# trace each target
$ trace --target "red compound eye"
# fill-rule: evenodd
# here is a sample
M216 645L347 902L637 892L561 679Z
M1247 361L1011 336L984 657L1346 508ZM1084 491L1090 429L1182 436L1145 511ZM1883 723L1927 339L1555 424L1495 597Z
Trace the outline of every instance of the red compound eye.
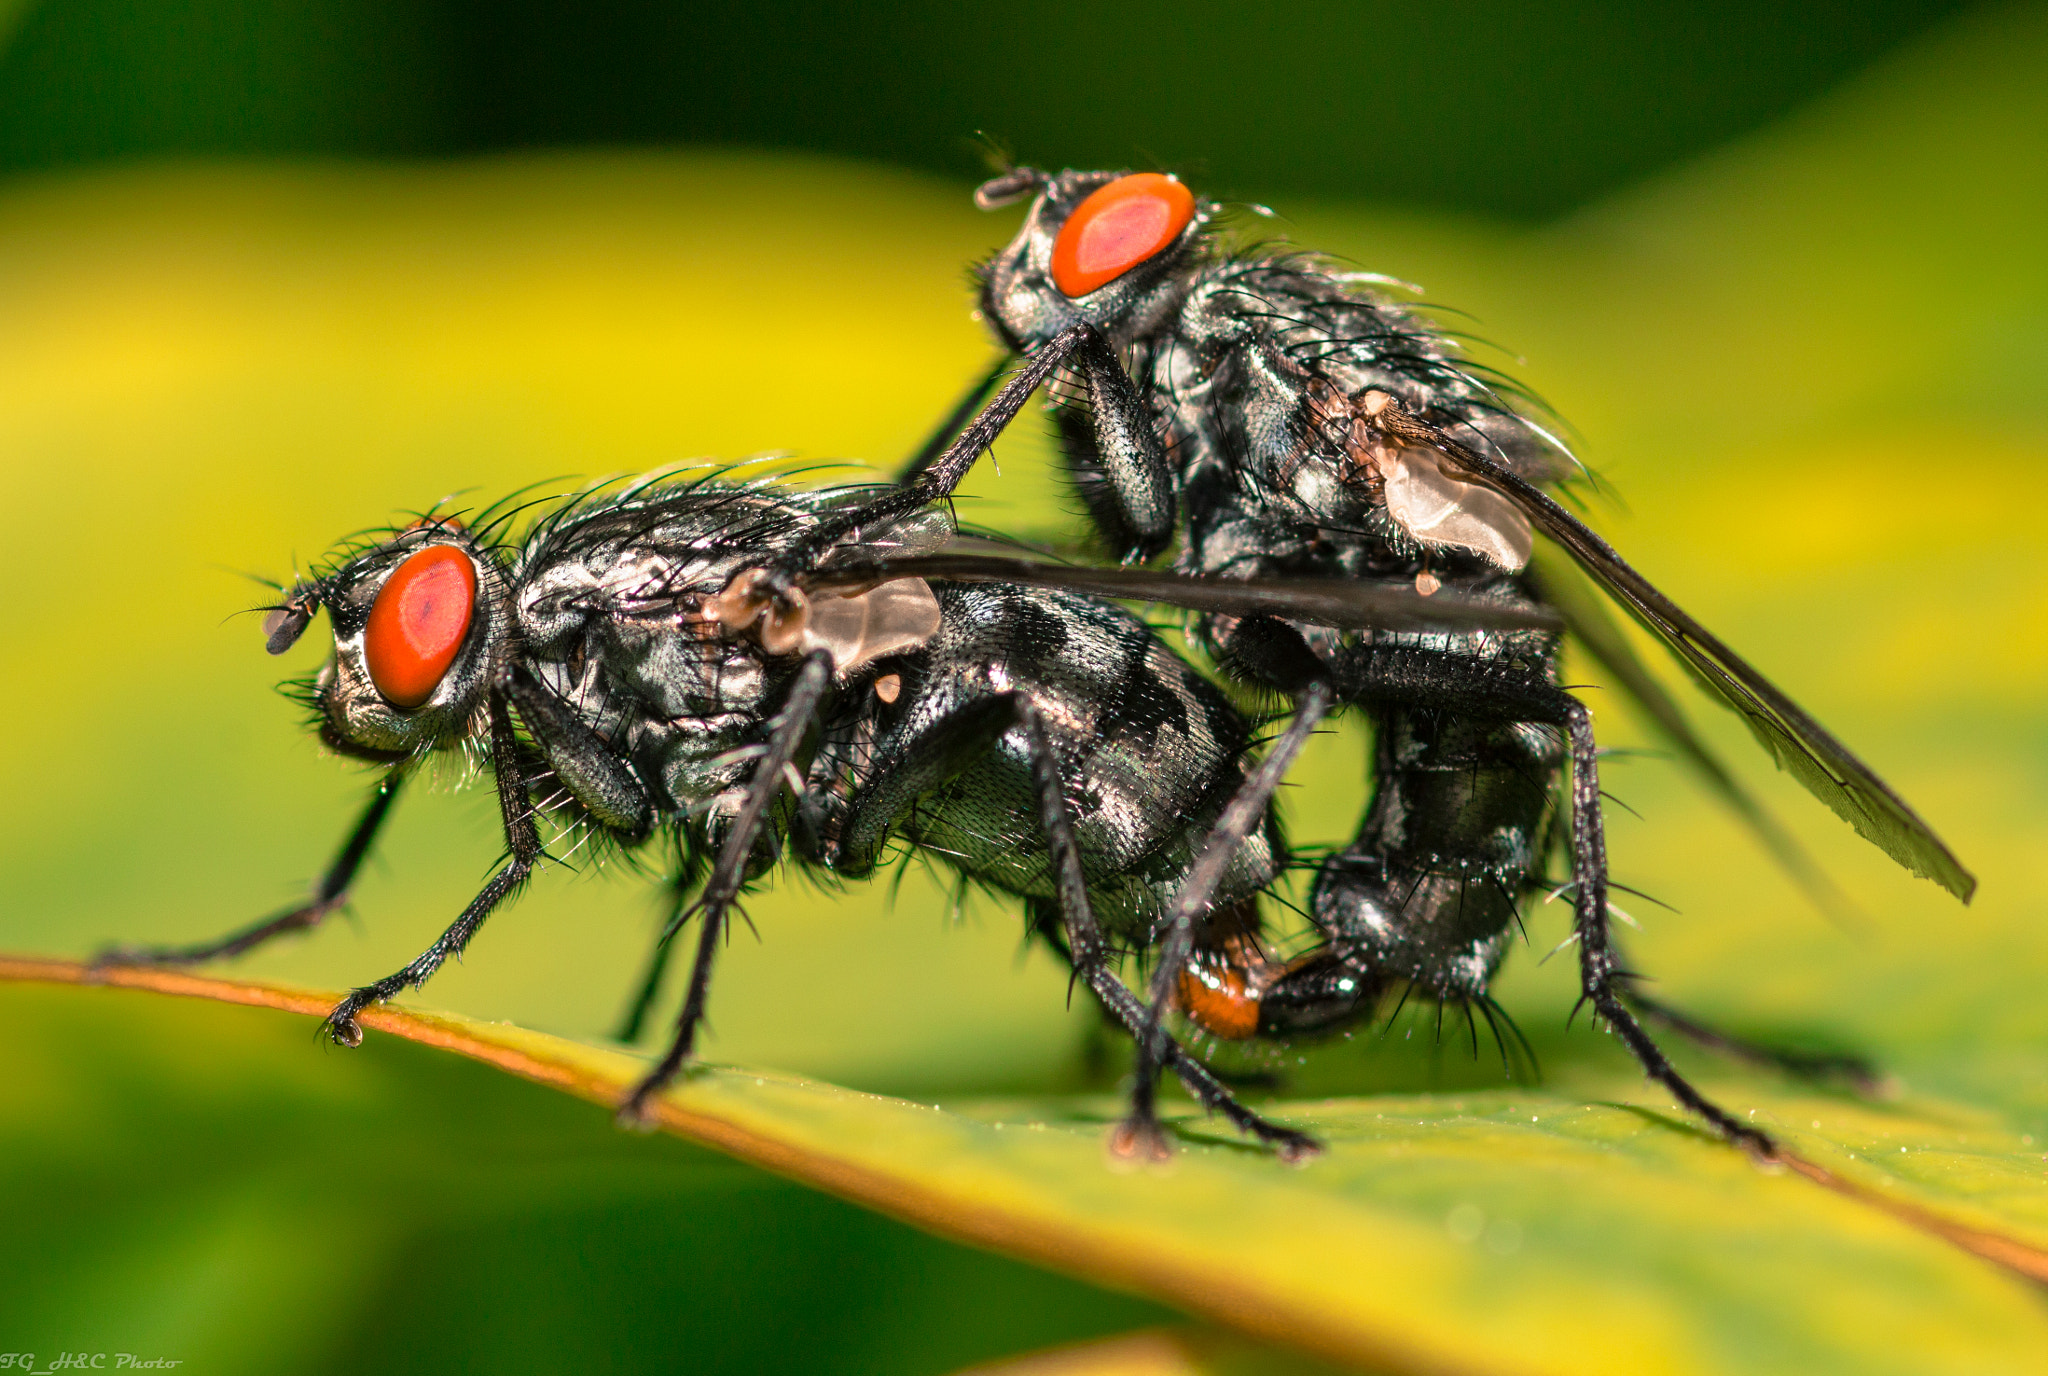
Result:
M381 694L397 708L416 708L430 699L458 653L472 618L476 599L477 573L471 558L454 546L434 545L413 554L392 573L378 593L367 621L364 650L371 678Z
M1121 177L1089 195L1069 216L1055 241L1051 264L1055 285L1068 297L1078 297L1099 288L1173 244L1195 214L1195 198L1184 185L1160 174L1142 173Z

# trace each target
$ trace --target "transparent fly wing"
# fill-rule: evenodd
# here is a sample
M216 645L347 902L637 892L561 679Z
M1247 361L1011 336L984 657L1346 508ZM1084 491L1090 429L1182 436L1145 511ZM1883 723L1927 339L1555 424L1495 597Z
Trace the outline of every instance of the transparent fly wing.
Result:
M1546 550L1535 552L1532 568L1541 596L1563 614L1567 630L1662 737L1754 835L1763 847L1821 910L1838 919L1852 912L1851 904L1808 853L1740 782L1696 733L1678 705L1648 669L1584 573L1569 560Z
M1776 762L1866 838L1911 872L1936 882L1967 903L1977 881L1919 815L1837 739L1753 667L1629 566L1606 542L1540 490L1494 460L1457 443L1434 426L1389 404L1374 422L1400 441L1435 445L1453 471L1495 487L1514 503L1603 589L1673 650L1710 692L1739 714Z
M1093 596L1160 603L1203 612L1239 616L1265 615L1345 629L1424 633L1434 631L1531 629L1561 631L1563 620L1550 609L1506 606L1444 592L1427 597L1411 589L1344 579L1230 580L1139 569L1068 566L1015 557L948 553L884 562L812 580L812 588L910 575L942 581L1004 583L1053 588Z

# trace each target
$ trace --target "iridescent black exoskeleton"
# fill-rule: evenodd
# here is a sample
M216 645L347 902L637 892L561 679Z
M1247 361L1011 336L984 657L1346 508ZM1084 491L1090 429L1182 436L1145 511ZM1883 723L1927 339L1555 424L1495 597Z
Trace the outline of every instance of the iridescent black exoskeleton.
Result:
M1021 233L980 269L980 312L1009 352L907 472L900 490L846 521L870 520L944 498L1041 385L1047 387L1070 475L1108 552L1131 564L1171 551L1176 571L1250 583L1306 577L1450 594L1526 610L1553 604L1693 762L1809 883L1813 871L1697 740L1581 580L1587 576L1666 642L1748 724L1781 766L1900 863L1967 900L1975 881L1911 809L1817 723L1645 580L1542 489L1570 475L1574 463L1510 384L1467 360L1438 326L1379 289L1386 283L1311 255L1233 242L1215 227L1218 208L1164 175L1014 169L979 189L983 207L1033 198ZM1214 976L1256 1009L1208 1024L1222 1035L1276 1035L1337 1027L1370 1015L1393 988L1466 1005L1484 997L1524 897L1542 878L1550 788L1568 764L1568 850L1584 996L1654 1078L1731 1140L1768 1153L1770 1142L1700 1096L1667 1062L1630 1009L1700 1038L1800 1069L1829 1068L1734 1044L1642 995L1619 964L1608 928L1607 873L1591 717L1558 682L1559 636L1545 631L1345 634L1283 609L1272 615L1203 614L1192 630L1223 667L1246 682L1305 701L1312 689L1365 712L1375 728L1374 799L1355 840L1320 869L1311 905L1322 948L1282 965L1248 949ZM1155 1011L1168 1003L1185 933L1169 938L1154 989ZM1538 531L1572 556L1535 576L1529 565ZM809 550L771 571L771 584L801 575ZM1199 1023L1203 1000L1181 1000Z
M335 629L335 656L308 690L321 737L339 752L389 766L367 810L310 903L207 946L111 952L107 960L183 963L238 953L283 932L313 926L340 905L403 780L434 752L468 750L494 771L509 857L443 936L401 972L350 993L327 1019L335 1042L357 1044L361 1010L427 980L543 860L542 819L632 848L663 838L675 848L673 933L694 910L704 918L675 1040L623 1109L633 1116L689 1055L728 914L744 885L784 856L849 880L871 874L896 845L914 847L983 886L1024 897L1032 922L1118 1022L1137 1033L1147 1010L1113 973L1113 961L1187 925L1220 944L1257 935L1257 899L1285 861L1271 794L1315 719L1313 707L1256 763L1248 721L1135 617L1094 594L1163 596L1247 612L1261 593L937 551L953 536L949 512L927 507L834 541L802 583L778 600L752 588L747 573L801 542L874 489L802 491L713 479L658 481L565 503L513 547L449 518L425 518L294 587L268 623L273 653L291 645L323 606ZM1362 625L1537 624L1543 619L1414 597L1363 599L1327 588L1324 613ZM1290 1155L1312 1149L1311 1139L1244 1110L1202 1064L1170 1045L1163 1057L1203 1103Z

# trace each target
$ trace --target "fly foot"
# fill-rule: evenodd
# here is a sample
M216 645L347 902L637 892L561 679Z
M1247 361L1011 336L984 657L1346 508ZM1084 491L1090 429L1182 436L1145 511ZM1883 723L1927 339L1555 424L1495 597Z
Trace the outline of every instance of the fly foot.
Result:
M1109 1149L1113 1157L1126 1162L1163 1162L1171 1159L1174 1150L1164 1128L1157 1118L1133 1116L1122 1121L1113 1129L1109 1139Z
M363 1040L363 1031L356 1017L366 1007L378 1000L374 989L355 989L336 1006L324 1021L325 1033L334 1044L348 1048L358 1048Z
M1280 1160L1288 1164L1302 1164L1324 1153L1325 1147L1318 1139L1308 1134L1289 1129L1268 1126L1267 1132L1261 1134L1263 1140L1274 1149Z

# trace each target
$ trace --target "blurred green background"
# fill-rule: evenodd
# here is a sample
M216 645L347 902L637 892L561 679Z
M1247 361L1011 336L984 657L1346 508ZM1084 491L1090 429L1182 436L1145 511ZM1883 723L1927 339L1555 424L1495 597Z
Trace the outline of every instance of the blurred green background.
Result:
M1873 1051L1921 1090L2048 1134L2044 929L2043 537L2048 369L2048 14L2036 7L1387 4L947 7L174 3L0 5L0 444L13 523L0 561L0 718L11 724L0 826L0 946L56 954L211 934L290 900L336 845L367 780L320 753L267 684L318 663L317 634L281 665L262 656L239 569L282 575L344 535L455 492L772 451L888 462L907 451L988 355L960 274L1015 224L969 206L977 128L1048 164L1168 164L1213 192L1274 203L1294 237L1424 285L1515 351L1629 505L1595 512L1625 552L1873 760L1981 872L1985 893L1967 912L1900 876L1764 767L1733 723L1696 714L1857 898L1867 916L1847 933L1819 920L1671 766L1647 759L1611 770L1617 874L1682 910L1644 917L1637 950L1667 992L1749 1031ZM670 1141L622 1137L597 1111L385 1039L326 1055L300 1022L112 995L5 990L1 1243L22 1279L0 1290L0 1350L114 1349L185 1359L187 1371L931 1370L1171 1317L1153 1306L940 1242ZM913 873L899 896L783 883L720 970L709 1055L925 1098L1080 1087L1091 1025L1000 903L953 916L942 886ZM420 1002L591 1038L612 1025L654 918L649 885L630 875L549 873ZM234 969L333 987L396 969L460 909L497 853L493 805L474 789L407 799L347 922ZM1559 1085L1622 1065L1606 1039L1562 1030L1572 994L1555 911L1539 914L1502 990ZM1291 1066L1302 1091L1486 1084L1499 1069L1415 1042L1366 1040ZM1052 530L1071 521L1024 426L975 480L970 518ZM1299 838L1335 841L1357 818L1363 742L1349 727L1320 741L1289 802Z
M963 178L980 170L969 140L981 130L1029 158L1083 167L1161 160L1226 195L1310 193L1531 218L1551 216L1766 123L1964 8L1957 0L1688 4L1675 0L1524 6L1493 0L1298 0L1281 12L1219 0L1109 5L1035 0L990 12L927 0L884 5L521 0L186 0L13 3L17 33L0 61L0 171L174 155L442 156L577 146L718 145L845 154Z

